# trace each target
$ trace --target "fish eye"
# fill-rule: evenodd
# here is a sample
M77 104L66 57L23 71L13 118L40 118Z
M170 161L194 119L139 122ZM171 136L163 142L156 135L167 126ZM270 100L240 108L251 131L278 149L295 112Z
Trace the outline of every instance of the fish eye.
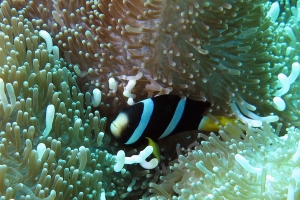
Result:
M132 129L133 126L129 123L128 123L126 127L126 129Z

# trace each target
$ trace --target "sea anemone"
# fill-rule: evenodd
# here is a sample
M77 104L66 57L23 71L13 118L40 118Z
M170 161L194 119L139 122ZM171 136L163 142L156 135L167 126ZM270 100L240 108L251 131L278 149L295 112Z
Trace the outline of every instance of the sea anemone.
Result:
M147 192L143 198L154 200L155 199L263 199L298 199L300 196L299 183L300 185L300 172L298 167L300 160L300 130L294 127L288 128L284 136L278 138L281 126L274 130L268 123L264 122L262 127L254 128L246 124L238 122L234 124L228 124L219 131L219 136L212 132L209 136L199 133L198 140L194 142L186 148L178 148L178 161L171 163L169 167L161 173L158 183L150 183L150 194Z
M299 195L298 187L299 175L299 111L299 39L300 1L281 1L272 3L266 0L225 1L179 0L100 0L96 1L32 0L3 0L0 4L0 197L6 199L99 199L146 198L155 199L218 198L297 199ZM138 153L136 149L129 151L112 138L106 129L106 123L122 108L145 98L162 94L175 94L181 97L202 101L207 100L212 104L209 113L235 118L241 121L221 127L219 133L211 133L207 136L199 132L199 138L187 148L177 148L178 158L165 157L173 160L162 159L162 163L153 171L142 169L139 165L124 166L126 158L131 158ZM144 154L138 163L148 162ZM121 165L119 159L122 152ZM146 147L147 153L152 152Z
M283 35L276 22L279 14L279 7L273 7L269 13L271 3L259 0L253 1L181 1L177 0L149 1L142 0L134 1L56 1L52 4L37 0L30 0L25 9L26 17L34 21L39 28L44 28L53 34L54 42L60 49L62 54L69 63L77 64L73 71L87 83L79 85L84 91L97 86L102 92L103 102L113 102L112 110L117 111L126 104L131 104L141 99L157 95L170 93L202 101L207 100L212 103L210 113L233 116L232 103L237 105L239 109L250 110L243 104L250 104L250 108L256 108L256 113L262 116L268 116L274 113L272 102L278 75L285 66L280 64L281 59L274 51L279 36ZM108 80L113 80L114 84L119 86L114 90L110 89ZM271 118L274 123L279 118ZM279 116L283 114L276 112Z
M30 21L24 17L23 12L11 7L12 3L4 0L1 4L0 17L0 53L1 57L0 80L0 163L0 197L6 199L108 199L130 196L135 198L134 191L142 192L148 179L139 180L147 171L134 169L134 175L128 170L123 169L121 173L114 173L115 158L112 154L117 151L113 142L109 145L110 136L105 134L106 118L101 116L98 111L92 112L92 104L99 101L99 95L97 91L93 93L82 93L78 88L75 75L69 69L74 66L66 63L62 58L57 58L57 50L51 46L51 37L47 31L38 31Z

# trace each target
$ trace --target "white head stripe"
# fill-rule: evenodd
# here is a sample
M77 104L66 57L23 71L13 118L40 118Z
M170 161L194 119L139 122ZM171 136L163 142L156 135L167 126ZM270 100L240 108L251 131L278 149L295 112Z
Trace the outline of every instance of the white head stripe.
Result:
M186 101L185 99L181 99L178 104L174 113L173 117L168 126L164 132L159 138L160 139L161 139L167 136L175 129L181 118L184 110Z
M144 105L144 108L142 114L141 119L137 127L134 132L129 139L125 144L132 144L138 140L142 135L147 126L153 112L154 104L151 98L141 101Z

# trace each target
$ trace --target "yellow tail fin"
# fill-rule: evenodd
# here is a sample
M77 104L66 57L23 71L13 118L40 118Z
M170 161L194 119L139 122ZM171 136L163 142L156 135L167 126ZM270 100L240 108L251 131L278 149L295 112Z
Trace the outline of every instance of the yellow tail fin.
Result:
M198 130L205 131L210 131L214 132L219 131L219 127L220 125L225 126L227 122L234 124L234 123L236 119L234 118L230 118L222 116L214 116L218 122L219 123L217 123L208 117L206 116L204 116L199 124L198 129Z

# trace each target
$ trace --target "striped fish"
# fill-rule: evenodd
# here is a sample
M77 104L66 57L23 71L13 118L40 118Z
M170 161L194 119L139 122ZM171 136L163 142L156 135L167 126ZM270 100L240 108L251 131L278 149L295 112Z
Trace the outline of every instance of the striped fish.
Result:
M190 99L182 99L175 95L162 95L155 97L146 99L122 110L120 112L116 119L112 122L110 128L112 133L117 140L127 145L132 145L139 144L146 138L156 141L169 136L175 134L190 130L215 131L219 131L219 125L224 125L228 122L233 122L234 119L222 117L215 117L219 120L219 124L215 123L206 116L204 116L206 111L208 110L211 104L208 102L195 101Z

